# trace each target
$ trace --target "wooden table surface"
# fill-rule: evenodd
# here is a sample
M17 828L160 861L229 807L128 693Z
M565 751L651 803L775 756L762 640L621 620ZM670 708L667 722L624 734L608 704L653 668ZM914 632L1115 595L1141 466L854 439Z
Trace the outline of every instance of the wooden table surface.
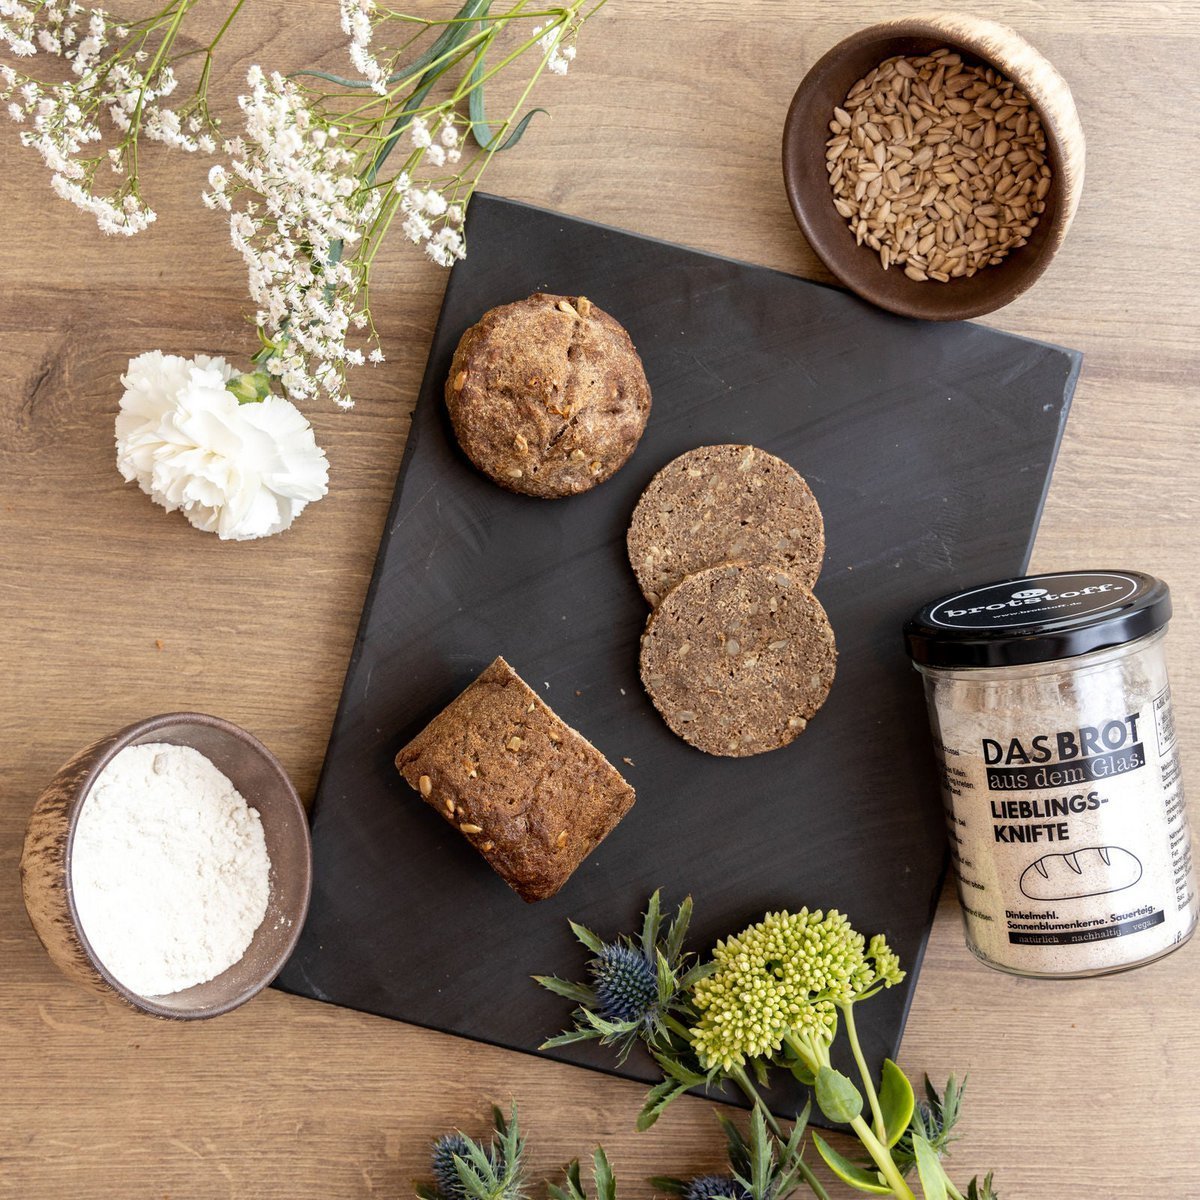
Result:
M192 1026L159 1023L108 1007L65 982L42 952L22 912L17 869L24 824L39 788L73 750L133 719L182 707L217 712L257 732L280 756L306 799L313 792L446 277L397 240L380 259L375 305L390 362L357 380L358 408L348 414L307 406L332 465L333 491L284 537L225 545L156 508L114 470L111 427L126 359L146 349L248 355L254 332L243 321L245 279L220 220L197 203L205 163L155 154L146 178L161 218L140 238L104 241L89 220L51 196L43 167L0 127L0 207L7 227L0 269L0 609L5 675L0 697L0 1195L52 1198L407 1196L433 1135L460 1122L477 1127L490 1101L519 1097L540 1173L604 1141L630 1198L650 1195L644 1176L716 1168L721 1153L708 1102L683 1101L649 1135L633 1132L640 1087L269 991L230 1017ZM1200 789L1200 567L1194 545L1200 482L1195 228L1200 180L1195 143L1200 4L1192 0L960 0L958 7L1013 23L1063 70L1075 92L1089 141L1085 196L1067 245L1034 291L990 319L998 327L1082 349L1086 361L1036 551L1035 567L1136 566L1171 582L1177 611L1169 642L1186 773ZM570 77L546 79L539 98L553 111L489 175L491 191L816 278L826 278L790 218L776 161L783 114L798 78L825 49L860 26L911 8L891 0L613 1L585 33ZM994 1167L1004 1200L1096 1200L1200 1195L1200 1107L1191 1102L1200 1061L1192 991L1200 986L1200 947L1122 977L1054 984L1012 979L981 967L965 951L953 898L940 910L901 1057L910 1074L971 1073L955 1176ZM286 69L341 61L335 6L315 0L256 0L235 32L223 79L227 93L251 60Z

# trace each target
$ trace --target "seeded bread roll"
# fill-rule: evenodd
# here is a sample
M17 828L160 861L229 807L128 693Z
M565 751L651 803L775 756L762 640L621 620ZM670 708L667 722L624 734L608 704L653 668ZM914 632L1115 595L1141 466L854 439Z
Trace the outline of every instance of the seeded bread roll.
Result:
M585 491L608 479L628 460L642 436L650 410L651 394L640 359L624 327L584 297L567 297L538 293L526 299L490 310L462 336L453 359L444 395L458 442L475 466L503 487L532 496L556 499Z
M727 564L691 574L666 595L649 619L641 644L641 677L648 694L672 731L696 748L716 756L747 756L783 747L800 735L827 697L834 677L837 656L834 635L822 606L798 575L757 564Z
M559 719L502 658L498 658L396 756L397 769L421 797L469 840L507 884L529 903L553 896L633 805L636 792L593 745Z
M630 561L646 599L654 605L687 575L724 562L759 562L794 573L809 588L819 576L825 549L823 518L816 500L804 479L786 462L758 448L741 445L701 446L673 460L654 477L635 509L626 540Z

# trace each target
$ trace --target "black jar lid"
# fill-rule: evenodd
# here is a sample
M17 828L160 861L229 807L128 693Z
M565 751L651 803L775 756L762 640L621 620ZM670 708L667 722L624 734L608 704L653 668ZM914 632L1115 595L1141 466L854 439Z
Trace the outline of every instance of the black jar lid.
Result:
M1169 588L1162 580L1138 571L1059 572L1013 578L956 592L924 606L903 628L909 653L916 664L950 668L995 667L1054 661L1124 644L1163 628L1172 614Z

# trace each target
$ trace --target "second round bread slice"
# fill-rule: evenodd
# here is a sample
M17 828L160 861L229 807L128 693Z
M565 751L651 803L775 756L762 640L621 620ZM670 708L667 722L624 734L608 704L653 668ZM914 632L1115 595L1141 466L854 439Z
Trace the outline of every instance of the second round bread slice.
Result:
M695 447L666 465L652 480L636 506L627 535L628 555L642 592L653 606L687 575L724 562L759 562L795 573L810 588L820 574L825 548L823 518L815 497L802 476L786 462L759 448L747 445L725 444Z
M641 641L641 677L648 694L672 731L696 748L714 755L742 757L783 747L800 735L827 697L834 678L837 654L834 635L823 607L797 574L758 564L725 564L691 574L666 595L650 618Z

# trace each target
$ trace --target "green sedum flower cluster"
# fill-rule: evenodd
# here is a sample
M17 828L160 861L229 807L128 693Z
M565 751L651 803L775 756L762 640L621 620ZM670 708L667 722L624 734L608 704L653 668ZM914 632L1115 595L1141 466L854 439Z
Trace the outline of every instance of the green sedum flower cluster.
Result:
M836 1031L838 1006L847 1006L883 987L890 987L905 978L898 959L880 934L867 942L840 912L802 909L798 913L778 912L717 945L713 955L716 970L695 985L692 1000L701 1017L691 1031L693 1047L705 1069L733 1070L750 1060L779 1053L786 1038L799 1038L806 1042L831 1042Z

